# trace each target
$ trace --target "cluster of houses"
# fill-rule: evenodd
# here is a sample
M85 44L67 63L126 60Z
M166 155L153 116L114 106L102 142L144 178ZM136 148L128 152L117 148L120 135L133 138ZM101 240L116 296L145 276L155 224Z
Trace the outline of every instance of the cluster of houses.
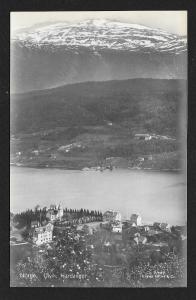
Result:
M152 225L142 225L142 217L138 214L131 214L130 220L122 221L122 217L120 213L116 211L110 209L105 212L102 219L101 224L102 228L105 228L109 230L114 233L122 233L124 228L124 231L128 230L132 230L139 228L141 229L150 236L156 234L156 232L160 230L170 232L171 228L169 224L165 223L157 223L157 222ZM33 241L35 244L40 245L44 243L48 243L52 241L53 237L54 222L58 221L58 224L65 223L63 219L64 212L61 206L51 205L47 211L46 216L49 221L45 221L41 223L38 221L32 221L31 226ZM145 243L146 241L145 236L141 236L136 229L134 238L136 243ZM91 222L94 220L89 220L85 219L86 223ZM81 224L81 221L76 224Z
M140 140L146 140L146 141L154 139L165 140L176 140L172 138L167 136L158 135L154 134L142 133L137 133L139 134L135 134L135 139Z
M71 213L66 213L60 205L56 206L57 205L50 205L50 207L47 211L46 213L46 217L48 221L38 222L40 221L32 221L31 224L31 231L33 239L33 242L35 242L35 244L40 245L44 243L51 242L52 240L53 235L52 234L54 226L54 222L56 222L57 226L66 226L70 224L70 223L74 225L83 224L96 221L102 217L98 216L84 216L80 218L74 220L70 214Z
M137 244L145 244L147 241L147 237L149 237L157 234L161 232L171 232L171 226L167 223L161 223L156 222L151 225L146 225L142 224L142 219L140 215L138 214L132 214L129 220L122 221L121 214L118 212L111 210L107 210L103 215L103 226L104 226L110 230L115 233L122 233L122 236L123 240L128 241L131 236L132 241Z
M112 232L121 233L122 231L123 226L125 222L122 222L122 218L120 213L112 210L107 210L103 215L103 225L106 224L110 224L110 227ZM142 224L142 220L140 215L138 214L132 214L130 219L129 224L133 227L141 226Z

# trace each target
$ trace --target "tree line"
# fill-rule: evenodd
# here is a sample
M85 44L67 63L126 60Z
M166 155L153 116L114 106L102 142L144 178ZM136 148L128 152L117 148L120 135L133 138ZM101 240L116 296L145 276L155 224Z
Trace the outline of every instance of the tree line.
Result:
M95 210L81 209L83 208L79 209L70 209L66 208L63 210L65 215L68 214L69 214L76 218L89 217L93 217L102 216L102 212Z
M25 227L30 228L31 226L31 222L34 221L39 221L41 224L45 221L50 221L47 217L47 208L45 207L41 209L40 209L38 205L37 205L34 210L30 209L29 209L24 212L18 213L13 216L13 222L16 228L21 228ZM71 209L65 208L63 211L65 219L71 220L76 219L88 218L91 219L102 219L102 214L100 211L94 210L82 209L84 208L78 209Z

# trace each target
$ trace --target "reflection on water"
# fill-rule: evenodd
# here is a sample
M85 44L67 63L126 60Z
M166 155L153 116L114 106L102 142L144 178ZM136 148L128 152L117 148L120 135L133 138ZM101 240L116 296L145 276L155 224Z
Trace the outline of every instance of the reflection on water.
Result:
M80 171L49 169L38 169L11 167L10 175L11 185L11 191L10 208L12 212L22 211L28 208L33 208L38 204L41 206L48 206L52 203L61 203L62 207L75 208L84 208L101 210L102 212L109 208L119 210L125 218L129 218L132 213L137 212L141 214L144 222L165 221L171 224L184 224L186 221L186 190L185 175L165 172L148 172L128 170L107 171L103 172L93 171Z

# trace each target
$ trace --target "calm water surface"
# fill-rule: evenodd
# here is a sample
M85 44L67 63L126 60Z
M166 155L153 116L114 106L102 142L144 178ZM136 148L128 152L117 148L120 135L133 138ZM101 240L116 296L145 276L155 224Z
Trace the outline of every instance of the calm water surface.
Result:
M186 221L186 188L185 175L165 172L136 171L130 170L121 170L98 172L100 171L87 171L48 169L37 169L29 168L11 167L10 174L10 193L11 197L10 202L10 211L15 212L33 208L38 204L42 207L60 203L63 207L74 208L98 209L103 212L108 209L112 209L119 210L125 218L129 218L132 213L140 213L142 217L143 222L165 221L171 224L184 224Z

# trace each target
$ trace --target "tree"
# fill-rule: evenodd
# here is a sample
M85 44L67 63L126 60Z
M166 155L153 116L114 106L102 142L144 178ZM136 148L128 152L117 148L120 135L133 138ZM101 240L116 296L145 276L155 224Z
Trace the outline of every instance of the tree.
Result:
M40 210L40 205L36 205L34 209L36 213L36 210L37 212L39 208Z
M29 236L29 230L27 228L22 232L22 236L24 240L25 239L26 240Z

